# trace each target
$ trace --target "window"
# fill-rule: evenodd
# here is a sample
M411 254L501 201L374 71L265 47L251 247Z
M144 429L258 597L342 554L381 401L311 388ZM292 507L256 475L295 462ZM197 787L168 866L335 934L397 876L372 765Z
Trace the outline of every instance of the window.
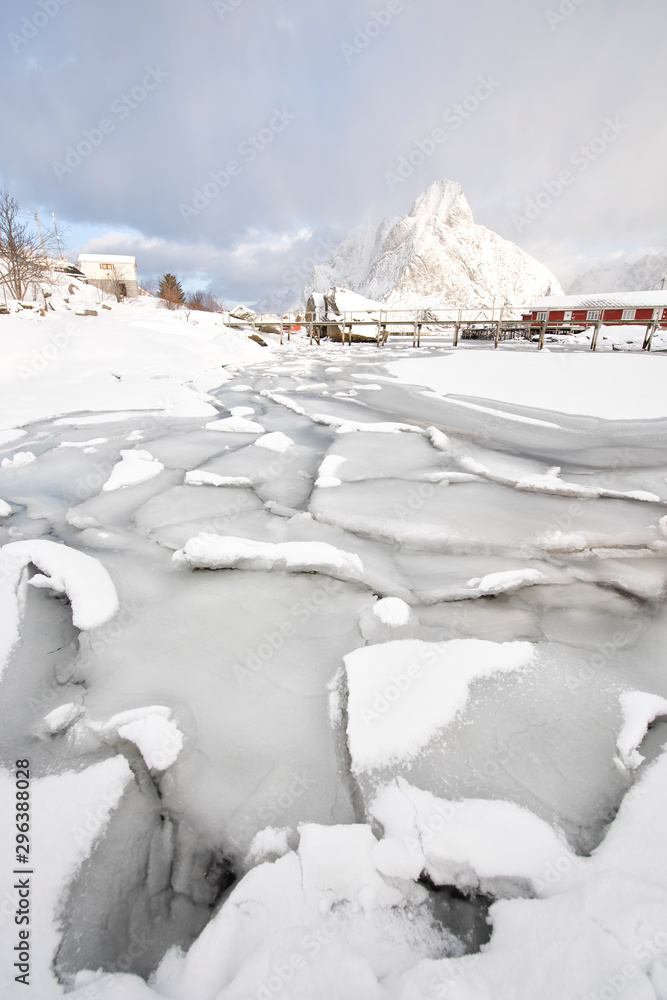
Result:
M622 315L622 321L633 321L635 318L636 310L632 309L624 309Z
M600 310L588 310L587 315L587 321L598 321L600 318Z
M537 321L544 322L548 320L548 312L544 311L539 311L541 312L537 312Z
M564 321L571 321L572 319L572 311L565 311L564 314Z
M112 269L113 265L109 263L100 263L101 270L102 269Z

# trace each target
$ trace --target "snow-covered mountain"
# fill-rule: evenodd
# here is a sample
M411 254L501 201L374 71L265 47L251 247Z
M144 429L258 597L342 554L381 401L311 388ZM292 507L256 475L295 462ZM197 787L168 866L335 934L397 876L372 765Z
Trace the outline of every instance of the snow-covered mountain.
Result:
M332 286L341 286L393 307L490 305L494 303L522 306L538 297L562 292L559 282L549 270L514 244L475 222L461 186L453 181L445 180L434 183L416 200L407 216L383 220L378 227L366 223L352 231L333 253L327 262L315 268L304 291L304 302L312 292L324 292Z
M667 273L667 251L651 249L638 251L632 254L618 254L599 262L574 280L567 291L572 294L607 292L637 291L659 289Z

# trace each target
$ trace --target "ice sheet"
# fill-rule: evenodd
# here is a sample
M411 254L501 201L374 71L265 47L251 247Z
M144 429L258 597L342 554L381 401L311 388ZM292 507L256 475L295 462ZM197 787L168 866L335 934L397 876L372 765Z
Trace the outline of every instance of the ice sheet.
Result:
M173 559L177 565L184 565L194 568L221 569L251 569L265 571L281 571L294 573L313 572L323 573L337 579L357 581L363 579L363 564L357 555L340 551L326 543L304 542L269 543L228 536L222 537L201 533L187 543L183 549L175 553Z
M625 962L637 968L614 995L660 996L666 943L644 950L667 925L663 777L667 555L660 498L666 498L664 420L579 417L541 393L538 407L522 396L495 403L483 371L501 385L505 353L463 348L477 382L455 384L469 399L451 401L395 379L394 363L440 368L459 361L437 349L309 347L305 340L263 350L215 331L214 326L171 334L174 360L156 379L126 371L88 404L81 392L45 391L42 418L57 400L61 416L37 421L3 441L0 495L10 508L0 528L3 559L23 545L22 569L0 580L11 611L1 695L4 763L30 753L38 776L62 790L43 806L50 817L67 800L68 782L122 755L133 779L76 878L63 875L60 925L50 896L43 902L61 973L74 996L197 998L276 996L409 1000L438 996L560 1000L613 987ZM39 545L91 562L111 585L118 604L98 600L89 573L46 562ZM128 454L158 474L111 491L102 488ZM132 334L166 348L162 318L139 313ZM154 939L127 967L150 982L120 972L119 961L140 932ZM533 362L560 372L556 351ZM238 366L221 367L239 343ZM186 340L192 363L178 370ZM100 316L98 332L119 330ZM653 399L652 374L642 388Z
M388 371L404 381L428 386L439 394L488 398L523 406L574 414L582 414L615 420L653 419L667 416L667 404L661 391L662 370L644 356L575 354L571 353L518 353L460 352L436 359L401 361L388 367Z
M472 639L433 644L412 640L388 642L351 653L345 659L348 692L348 717L347 736L354 769L364 771L389 765L398 760L409 761L420 753L441 729L449 725L466 705L473 680L499 672L517 671L529 666L535 653L529 643L498 644Z
M9 651L19 638L19 626L22 602L21 585L24 569L32 564L41 571L29 578L30 585L67 595L72 607L72 619L75 626L81 629L93 629L102 625L115 615L119 606L117 594L112 580L106 570L97 560L86 554L48 540L10 541L0 549L0 591L3 607L3 623L0 635L0 670L4 667Z

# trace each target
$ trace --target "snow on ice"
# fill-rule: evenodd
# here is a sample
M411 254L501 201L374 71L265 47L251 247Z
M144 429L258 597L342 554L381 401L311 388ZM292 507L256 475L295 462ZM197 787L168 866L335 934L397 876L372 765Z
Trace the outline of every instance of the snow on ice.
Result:
M102 488L105 491L112 491L147 481L160 473L165 467L153 457L149 452L144 450L124 450L120 452L122 461L115 466L109 478Z
M646 356L610 354L568 353L551 354L535 353L502 353L490 363L478 364L477 353L463 352L452 357L424 360L413 358L388 365L389 372L406 381L426 386L439 395L452 395L493 400L536 409L616 420L658 419L667 416L667 401L661 389L663 378L660 364L654 365Z
M13 857L14 761L30 758L33 862L32 986L35 997L119 1000L343 1000L535 1000L667 999L667 688L662 650L667 639L667 423L660 358L611 351L615 334L589 355L584 336L538 355L530 345L426 347L310 344L302 333L263 348L213 314L189 317L159 309L149 297L118 305L79 283L71 296L55 289L53 312L24 311L1 317L7 344L0 382L0 630L3 857ZM429 219L446 217L482 241L456 191L437 189L414 209L401 252L367 279L374 296L401 255L433 242ZM0 948L9 955L15 942L16 878L7 864L0 878ZM67 316L65 297L100 315ZM25 990L9 979L0 990L12 1000Z
M468 639L439 644L430 644L414 640L387 642L350 653L345 659L348 691L348 718L347 737L354 771L362 771L388 765L397 760L410 760L427 746L439 729L447 726L465 706L472 681L493 673L518 670L529 666L534 651L528 643L505 644L499 645L481 640Z
M4 668L5 658L18 639L21 614L25 601L23 581L37 588L46 588L58 594L66 594L71 603L73 624L81 629L93 629L106 623L118 611L118 597L112 580L106 569L95 559L84 553L46 539L32 539L8 542L0 550L0 590L2 597L4 619L0 636L0 670ZM31 565L42 571L25 580L24 570Z
M202 533L189 541L183 549L173 555L173 562L194 568L225 569L280 570L293 573L316 572L323 573L339 579L358 580L363 577L363 564L357 555L338 550L327 543L304 542L267 543L228 536L221 537Z
M620 699L624 720L623 726L617 740L617 747L621 763L626 767L633 770L639 767L645 759L638 751L637 747L641 744L650 726L658 716L667 715L667 700L657 695L639 691L631 691L620 694Z

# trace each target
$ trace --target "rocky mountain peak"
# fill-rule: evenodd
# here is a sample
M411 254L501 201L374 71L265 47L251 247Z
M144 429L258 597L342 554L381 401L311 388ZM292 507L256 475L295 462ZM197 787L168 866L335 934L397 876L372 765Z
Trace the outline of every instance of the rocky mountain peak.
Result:
M476 223L460 184L444 178L433 183L416 199L407 215L392 219L384 219L376 228L367 224L352 231L335 250L327 262L314 270L304 292L304 301L314 292L326 292L331 286L339 286L394 308L422 308L442 306L488 306L492 304L522 307L545 295L563 293L559 283L549 270L514 244Z

